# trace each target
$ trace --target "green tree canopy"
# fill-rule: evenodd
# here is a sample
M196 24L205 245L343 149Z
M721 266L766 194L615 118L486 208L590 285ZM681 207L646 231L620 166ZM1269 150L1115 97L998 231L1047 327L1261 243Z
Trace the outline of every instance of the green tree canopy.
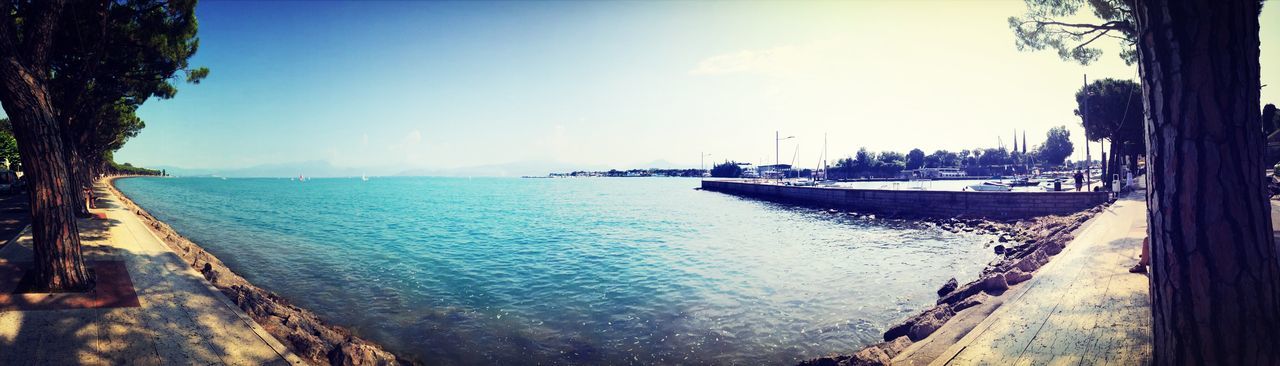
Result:
M1095 141L1106 139L1116 143L1134 143L1144 147L1144 112L1141 98L1141 86L1132 80L1119 80L1110 78L1095 81L1075 93L1077 108L1074 113L1078 116L1082 116L1082 123L1088 140Z
M1008 151L1002 148L990 148L982 150L982 153L978 159L978 165L983 166L993 166L1010 164L1010 156Z
M8 161L7 169L16 171L20 170L20 166L21 162L16 139L13 134L11 122L8 118L0 118L0 161Z
M1101 39L1118 39L1124 47L1119 56L1129 65L1136 61L1136 33L1131 1L1124 0L1026 0L1028 10L1022 17L1009 17L1008 23L1015 35L1015 44L1018 50L1037 50L1052 49L1057 51L1058 56L1064 60L1070 60L1083 64L1087 64L1099 58L1102 52L1098 47L1092 47L1093 43ZM1090 5L1088 9L1102 22L1098 24L1074 22L1065 20L1075 17L1086 2Z
M1070 156L1074 151L1074 147L1070 139L1070 132L1063 126L1051 128L1047 133L1045 143L1039 146L1036 153L1039 159L1050 165L1062 165L1066 158Z
M953 167L959 166L960 162L959 156L955 153L944 150L938 150L933 153L925 157L925 167L930 168Z
M923 150L917 148L911 150L906 156L906 163L905 168L909 170L918 169L925 166L925 160L926 156Z
M133 0L124 2L94 1L72 2L67 4L55 34L55 48L50 58L52 73L50 91L67 135L77 151L71 163L79 179L84 179L89 169L83 165L108 165L103 153L119 149L130 138L134 137L145 125L135 114L138 107L151 97L169 99L177 94L176 81L199 83L210 72L205 68L190 68L188 62L197 50L199 43L194 0Z
M725 178L737 178L742 176L742 167L736 162L726 160L725 162L715 164L710 171L711 176Z
M875 154L870 152L864 147L857 151L854 157L853 166L854 170L863 172L868 171L875 165Z

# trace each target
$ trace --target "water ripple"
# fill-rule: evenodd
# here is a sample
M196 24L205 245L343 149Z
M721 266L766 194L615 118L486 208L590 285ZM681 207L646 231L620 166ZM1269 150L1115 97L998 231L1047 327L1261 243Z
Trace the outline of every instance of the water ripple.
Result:
M318 179L304 183L281 179L176 179L136 178L118 181L119 188L158 217L211 251L247 278L403 354L441 364L511 363L516 364L789 363L835 351L848 351L877 340L884 326L933 302L937 286L949 278L971 279L991 257L982 236L950 233L910 222L871 220L819 210L777 205L695 190L696 179L472 179L426 178Z

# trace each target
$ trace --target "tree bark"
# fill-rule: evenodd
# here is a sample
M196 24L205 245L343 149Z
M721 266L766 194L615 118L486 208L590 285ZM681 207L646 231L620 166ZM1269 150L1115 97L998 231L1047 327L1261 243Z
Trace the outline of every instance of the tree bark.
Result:
M1154 362L1160 365L1208 364L1280 365L1280 268L1264 183L1263 138L1260 127L1259 0L1137 0L1134 9L1139 32L1138 47L1148 145L1147 197L1151 254L1151 288L1153 320Z
M30 184L29 193L35 263L34 274L35 286L52 291L81 290L90 283L82 261L79 237L70 195L75 193L69 185L63 134L52 105L47 83L48 56L52 47L51 36L64 2L55 0L37 4L24 21L23 36L20 43L9 2L0 3L0 49L0 102L13 123L13 130L22 158L24 173Z
M68 180L70 185L73 190L71 197L72 206L77 217L88 217L92 214L88 211L87 199L83 193L83 188L89 186L89 181L85 179L86 175L85 167L85 163L79 151L74 144L70 143L64 145L67 154Z
M53 291L76 290L88 284L88 278L82 259L74 206L71 195L76 193L70 183L61 131L49 105L47 89L38 80L11 63L0 61L0 79L3 83L3 107L13 122L14 135L18 142L25 174L30 184L29 194L34 244L36 286Z

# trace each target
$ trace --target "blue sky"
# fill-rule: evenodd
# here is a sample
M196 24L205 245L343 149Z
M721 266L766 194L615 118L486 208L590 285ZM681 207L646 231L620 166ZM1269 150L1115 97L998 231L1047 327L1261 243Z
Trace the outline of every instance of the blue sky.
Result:
M1069 125L1080 136L1072 98L1084 72L1092 77L1135 78L1136 68L1119 61L1111 44L1100 62L1084 67L1059 60L1052 52L1017 52L1005 19L1025 10L1021 2L524 2L202 2L199 6L201 49L191 64L210 67L212 74L201 85L184 85L175 100L150 100L140 112L148 127L117 154L117 159L139 165L218 169L312 161L359 169L440 169L529 161L626 168L657 160L695 167L704 151L714 160L773 161L773 131L798 137L783 144L784 160L815 166L826 133L833 158L850 154L862 145L874 150L959 149L995 146L999 136L1007 146L1012 130L1026 130L1036 144L1050 126ZM1280 58L1263 46L1263 84L1280 85ZM1280 15L1271 6L1263 16L1263 45L1280 41ZM1263 102L1280 102L1275 86L1264 89Z

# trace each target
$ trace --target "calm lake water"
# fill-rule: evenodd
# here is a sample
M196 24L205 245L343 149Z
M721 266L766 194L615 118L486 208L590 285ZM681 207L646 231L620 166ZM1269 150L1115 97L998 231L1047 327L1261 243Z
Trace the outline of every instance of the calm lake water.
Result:
M878 340L885 326L935 302L937 288L950 277L970 281L994 255L985 246L989 237L951 233L919 224L873 220L695 190L698 180L674 178L510 179L423 178L317 179L303 183L284 179L132 178L116 181L119 189L160 219L209 250L249 280L401 354L436 364L674 364L787 364L836 351L850 351Z

